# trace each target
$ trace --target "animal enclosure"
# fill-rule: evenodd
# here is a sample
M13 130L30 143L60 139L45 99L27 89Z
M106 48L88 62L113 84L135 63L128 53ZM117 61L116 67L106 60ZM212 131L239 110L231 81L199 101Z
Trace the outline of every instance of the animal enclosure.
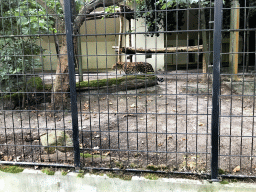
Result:
M255 23L252 19L255 13L254 2L228 1L223 6L221 1L178 1L174 3L167 1L119 1L98 0L89 2L85 1L65 1L65 5L56 0L36 1L5 1L1 5L0 32L0 164L33 165L43 166L74 167L84 169L131 171L144 172L151 171L155 172L203 175L215 179L219 176L226 177L230 175L248 177L256 171L255 152L255 63ZM238 27L233 25L235 16L240 22ZM238 16L233 10L241 11Z

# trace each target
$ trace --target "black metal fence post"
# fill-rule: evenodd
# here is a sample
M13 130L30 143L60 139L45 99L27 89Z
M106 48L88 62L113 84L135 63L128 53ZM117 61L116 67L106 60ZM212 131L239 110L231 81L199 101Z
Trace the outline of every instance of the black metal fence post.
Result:
M79 144L79 140L78 119L77 101L76 86L75 72L74 57L74 47L73 42L72 15L72 9L70 0L65 0L65 7L64 5L65 11L66 35L68 56L69 73L70 91L71 102L72 120L73 137L74 147L74 164L76 169L80 169L80 159Z
M211 173L211 177L212 181L217 180L218 174L218 159L219 151L218 152L219 145L219 103L220 81L220 61L221 41L222 19L222 13L223 1L221 0L216 0L215 2L214 17L214 36L213 43L214 41L213 50L213 72L212 103L212 135L211 139L212 149Z

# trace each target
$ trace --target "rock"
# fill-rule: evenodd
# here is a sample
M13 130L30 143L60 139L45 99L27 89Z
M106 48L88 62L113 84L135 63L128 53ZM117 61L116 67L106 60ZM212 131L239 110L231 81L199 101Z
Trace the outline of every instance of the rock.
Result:
M64 134L64 131L61 131L57 130L59 131L52 131L47 134L42 135L40 139L41 140L41 144L46 148L44 148L46 152L51 154L55 152L56 148L57 147L49 147L52 146L61 146L56 149L63 152L68 151L73 151L73 144L72 140L68 134Z

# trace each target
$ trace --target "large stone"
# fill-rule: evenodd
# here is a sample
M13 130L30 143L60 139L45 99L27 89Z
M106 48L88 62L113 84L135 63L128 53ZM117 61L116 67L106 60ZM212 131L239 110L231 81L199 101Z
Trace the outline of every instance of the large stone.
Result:
M40 137L41 143L45 148L44 148L46 152L51 154L55 152L56 149L62 152L68 151L72 151L73 149L73 144L72 140L68 134L66 133L65 135L64 131L59 131L60 130L56 131L52 131L47 133L49 134L45 134ZM53 146L55 147L50 147Z

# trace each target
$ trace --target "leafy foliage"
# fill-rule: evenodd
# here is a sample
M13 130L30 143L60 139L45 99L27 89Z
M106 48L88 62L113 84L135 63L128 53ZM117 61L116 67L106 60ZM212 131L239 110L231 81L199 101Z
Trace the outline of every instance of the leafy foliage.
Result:
M23 80L23 74L30 72L31 73L34 68L41 66L40 58L36 55L43 51L41 47L36 44L36 38L31 38L9 37L11 38L0 39L0 79L1 87L3 91L17 91L22 89L24 83Z
M166 11L169 10L173 10L177 8L181 9L187 6L186 2L183 2L183 0L159 0L155 1L151 0L136 0L136 11L137 17L145 18L146 25L149 33L149 35L154 36L154 35L159 36L158 30L162 29L166 31L177 30L184 24L184 23L183 19L177 19L179 18L183 18L183 16L185 12L184 10L170 11ZM130 1L131 5L134 2ZM166 20L168 19L167 18L173 18L171 19Z
M209 18L209 13L211 8L213 9L214 5L214 1L206 0L128 0L129 4L136 4L136 9L137 17L145 18L146 25L149 33L151 36L155 35L159 35L158 30L162 29L166 31L179 30L184 23L183 19L184 17L185 10L181 10L183 9L193 7L207 7L210 9L205 9L206 23L206 28L208 28L209 21L214 18ZM245 24L244 23L245 20L244 17L245 16L249 19L250 27L253 28L255 27L255 22L252 21L256 14L256 10L255 8L256 4L256 0L249 0L247 1L239 0L240 7L248 7L248 9L240 9L240 28L244 28ZM224 8L228 8L223 11L223 17L225 18L223 21L223 27L229 29L230 27L230 9L232 0L223 0ZM167 18L173 18L171 19L165 19Z
M38 55L44 51L41 46L37 44L38 37L34 34L48 33L54 31L54 21L53 17L47 15L45 9L35 1L31 0L24 1L12 0L2 0L0 7L1 12L0 13L1 18L0 27L0 76L1 92L11 91L14 92L24 89L24 85L26 80L24 74L33 72L34 68L41 66L41 60ZM61 7L58 1L54 0L48 0L47 2L49 7L60 12L62 11Z

